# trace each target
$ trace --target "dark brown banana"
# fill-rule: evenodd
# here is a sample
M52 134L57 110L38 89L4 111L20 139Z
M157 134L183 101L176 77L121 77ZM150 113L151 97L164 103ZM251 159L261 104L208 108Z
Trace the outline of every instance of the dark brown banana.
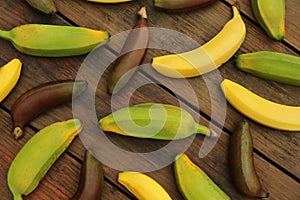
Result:
M74 196L69 199L72 200L97 200L101 199L101 195L104 182L103 168L102 163L95 158L91 153L90 151L86 151L80 174L80 180L78 188Z
M230 140L229 158L229 162L231 173L232 178L236 187L240 192L249 197L256 198L267 198L268 194L263 190L255 169L253 157L253 145L251 133L249 127L248 121L242 120L237 126Z
M154 0L154 5L156 8L164 10L170 12L181 12L195 10L200 8L205 7L212 4L216 2L218 0Z
M25 124L49 109L56 107L65 103L71 100L79 95L84 91L85 91L88 85L87 81L76 81L68 80L66 81L59 81L49 82L38 86L26 92L17 99L13 105L11 110L11 114L13 125L13 129L12 134L15 139L19 139L24 135L23 128Z
M130 32L122 49L120 55L116 61L113 67L108 80L108 92L111 94L116 93L124 87L128 82L134 74L136 70L134 69L142 62L146 52L148 44L149 38L149 31L147 27L147 23L146 18L147 20L146 8L142 7L138 13L140 15L140 19Z

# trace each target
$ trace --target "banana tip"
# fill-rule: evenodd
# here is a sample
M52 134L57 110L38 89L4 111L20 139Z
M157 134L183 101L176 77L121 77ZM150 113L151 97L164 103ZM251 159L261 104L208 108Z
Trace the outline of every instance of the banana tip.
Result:
M24 133L21 127L15 127L12 134L13 134L14 138L17 140L23 137L24 135Z
M210 129L209 130L209 136L213 138L216 138L218 135L214 130Z
M138 12L138 13L142 18L147 19L147 15L146 8L144 5Z

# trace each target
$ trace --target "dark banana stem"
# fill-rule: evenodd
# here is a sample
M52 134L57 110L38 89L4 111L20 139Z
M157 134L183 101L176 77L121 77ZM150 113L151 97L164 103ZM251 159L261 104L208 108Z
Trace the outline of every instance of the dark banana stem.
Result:
M36 87L26 92L17 99L13 105L11 110L11 114L13 125L13 130L12 134L15 139L19 139L24 135L23 128L25 124L38 116L44 112L50 109L71 101L73 97L74 98L78 96L87 89L88 85L87 81L78 81L69 80L65 81L61 81L49 82Z
M80 174L80 180L78 188L76 192L73 197L70 198L70 200L97 200L101 199L101 195L104 182L103 168L102 163L95 158L91 153L90 151L86 151Z
M148 44L149 38L149 31L147 27L147 20L146 22L147 17L146 8L142 7L139 11L140 19L130 32L122 49L120 55L116 61L109 76L108 81L108 91L110 94L114 94L118 92L129 82L131 78L134 74L137 66L141 64L145 56Z

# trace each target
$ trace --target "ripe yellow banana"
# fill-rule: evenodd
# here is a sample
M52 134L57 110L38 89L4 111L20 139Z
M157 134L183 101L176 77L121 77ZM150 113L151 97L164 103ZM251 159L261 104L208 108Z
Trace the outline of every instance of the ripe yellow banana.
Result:
M230 200L230 197L218 187L202 169L197 166L190 160L186 154L179 154L176 158L174 165L176 181L179 189L183 196L187 200Z
M52 165L57 159L65 150L69 145L82 128L80 121L77 119L69 119L71 120L55 123L48 126L41 130L32 137L22 148L16 156L11 165L8 171L7 179L9 188L13 194L14 200L22 200L22 195L27 195L33 191L38 185L40 181L44 176Z
M300 106L291 106L279 104L268 100L261 97L253 93L247 89L240 85L232 81L226 79L221 83L221 87L226 97L230 104L243 114L248 117L259 123L272 128L280 130L293 131L300 131Z
M20 60L16 58L15 58L5 65L1 67L0 68L0 102L6 97L15 86L20 76L22 64Z
M171 200L171 198L167 192L165 191L163 187L154 180L148 176L144 174L137 172L120 172L118 176L118 181L123 185L139 199L142 200Z
M179 54L172 54L158 57L154 57L152 61L152 67L160 73L166 76L176 78L185 78L198 76L209 72L217 68L230 59L240 47L244 40L246 35L246 28L237 8L233 5L233 18L229 21L226 24L220 32L213 38L208 42L202 46L198 48L191 51Z

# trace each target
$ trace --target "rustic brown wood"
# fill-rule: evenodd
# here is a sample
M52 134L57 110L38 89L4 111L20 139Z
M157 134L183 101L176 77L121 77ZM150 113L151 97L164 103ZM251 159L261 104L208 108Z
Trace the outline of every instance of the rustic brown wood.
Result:
M176 14L167 14L163 12L157 11L148 4L149 23L153 26L173 29L186 34L201 44L203 44L216 34L231 16L231 9L219 2L210 7L190 13ZM297 145L299 140L298 134L290 133L277 133L278 131L267 129L258 125L258 130L255 126L253 133L255 140L257 140L255 147L284 168L299 177L300 173L299 160L296 159L300 153ZM234 57L229 62L220 68L221 75L241 83L266 98L280 103L294 105L299 105L300 92L295 87L272 83L257 78L242 72L234 68ZM254 26L248 20L244 18L247 26L247 38L241 49L238 53L255 52L253 51L266 50L277 51L297 55L297 54L282 44L271 40L260 27ZM129 14L134 15L133 11L127 11L128 7L122 8L122 12L117 8L98 4L88 9L92 11L106 8L109 9L117 9L118 13L116 17L124 19L131 18L131 24L116 19L114 24L107 25L102 21L97 19L102 19L109 14L105 12L100 12L96 15L90 15L85 23L92 25L93 21L97 21L106 29L118 29L117 33L130 28L134 20ZM191 85L195 88L198 98L201 99L201 104L199 109L210 117L211 107L206 105L210 103L210 96L206 88L206 83L196 78L190 81ZM229 116L226 121L225 126L228 130L233 130L233 124L242 117L229 106L227 111ZM65 7L61 7L63 13L78 24L82 23L81 22L80 14L84 8L77 7L75 16L70 10ZM287 18L292 18L295 12L293 10L296 6L294 1L287 1ZM152 70L147 70L147 73L154 77L159 78L164 85L171 79L164 79L159 76ZM297 22L293 22L287 26L287 30L299 30ZM181 88L182 82L175 80L171 80L175 90ZM153 50L144 61L148 63L153 55L159 55L161 53ZM204 21L213 21L214 18L219 20L214 23L201 23ZM247 7L243 2L240 8L249 7L249 1L243 1L248 3ZM170 21L176 21L179 17L182 23L170 23ZM189 100L188 91L184 96L188 102ZM137 10L140 2L134 4ZM213 74L206 77L209 78L214 78ZM212 82L215 88L220 86ZM215 96L220 97L220 90ZM287 24L291 21L296 20L287 20ZM76 2L74 2L73 8L76 6ZM300 34L294 33L295 37ZM274 146L271 150L269 145ZM287 40L292 36L287 36ZM261 132L267 132L266 135ZM276 137L272 137L275 133Z
M0 5L0 28L7 30L19 25L27 23L74 24L91 28L108 30L111 35L130 29L136 20L135 15L141 4L147 4L150 26L169 28L186 34L201 44L213 37L232 16L230 7L222 1L203 9L188 13L170 14L154 9L151 1L135 1L118 5L105 5L76 0L64 0L56 2L60 14L51 17L35 12L22 0L15 1L3 1ZM250 121L253 136L255 149L260 154L255 154L255 163L264 187L271 193L271 199L297 199L299 188L299 157L299 136L295 133L291 133L272 130ZM85 56L62 58L39 58L25 55L16 51L8 41L0 40L0 44L3 48L0 57L0 65L15 57L20 58L24 64L21 78L15 89L0 105L8 111L17 97L32 87L51 80L70 79L74 78ZM191 159L212 177L214 181L234 199L246 199L237 193L228 174L227 159L227 149L230 131L232 131L237 121L243 117L228 104L225 126L225 130L217 144L209 155L203 159L198 159L198 152L204 136L197 136L187 152ZM76 178L79 174L80 164L68 155L72 155L81 160L85 149L79 138L76 138L66 153L57 163L45 178L40 187L29 199L49 199L50 194L55 195L54 199L65 199L75 191L77 185ZM299 22L295 20L287 20L288 33L284 43L275 42L268 38L258 25L246 19L253 17L249 11L249 2L242 1L241 7L247 27L247 39L237 54L265 49L298 55L286 43L291 45L295 49L299 49ZM219 69L222 76L237 81L266 98L286 104L299 105L300 91L295 87L264 81L235 69L234 64L234 58ZM205 81L200 77L188 79L194 89L200 102L199 109L206 117L201 119L201 123L208 124L208 118L211 114L211 109L210 95L215 99L222 99L222 94L219 89L219 82L215 80L215 71L205 76L210 81L215 90L214 94L209 94ZM0 165L8 167L7 163L24 143L33 133L32 129L26 126L26 138L15 143L9 134L11 123L7 112L1 109L0 130L6 133L1 146ZM167 144L166 142L124 137L113 134L107 135L116 145L133 152L146 152L155 150ZM179 102L165 90L153 85L148 85L135 92L131 98L130 104L152 101L174 104ZM107 73L105 73L98 87L96 103L98 118L102 117L111 112L111 108L119 108L124 106L123 101L129 96L126 92L120 94L116 103L110 106L110 97L106 92ZM71 104L67 104L46 113L29 123L31 127L38 130L55 121L67 119L72 117ZM117 171L106 165L105 170L106 179L111 183L106 183L103 199L126 199L123 193L130 194L127 190L117 183ZM148 174L162 184L174 199L182 199L175 184L172 165ZM170 81L175 91L181 88L182 81L166 78L159 75L150 68L144 68L132 79L132 84L138 84L144 79L156 79L164 85ZM295 18L299 7L295 0L288 0L287 5L287 19ZM9 196L5 180L6 173L1 171L1 182L3 186L0 192ZM144 63L150 62L151 57L167 52L149 50ZM174 52L182 50L177 41L160 36L168 42L175 42ZM151 169L152 162L146 161L141 164L147 169ZM186 102L191 103L189 93L184 93L183 98ZM187 108L196 118L200 117L192 108ZM175 143L178 147L186 141L179 141ZM218 116L215 121L220 123ZM65 177L63 181L60 181L61 177ZM117 47L115 43L111 48Z
M68 155L67 153L63 153L61 157L55 162L46 175L41 181L38 187L30 194L23 199L67 199L75 193L79 179L81 164L73 158ZM10 128L9 115L4 110L0 110L1 117L0 122L1 137L0 152L0 161L1 165L0 178L1 187L0 191L1 195L1 199L11 199L12 196L7 185L7 172L11 163L15 156L28 139L36 133L30 129L27 129L27 134L23 139L19 141L15 141L10 135ZM105 182L103 193L103 199L129 199L124 194L120 193L116 188L107 182Z

